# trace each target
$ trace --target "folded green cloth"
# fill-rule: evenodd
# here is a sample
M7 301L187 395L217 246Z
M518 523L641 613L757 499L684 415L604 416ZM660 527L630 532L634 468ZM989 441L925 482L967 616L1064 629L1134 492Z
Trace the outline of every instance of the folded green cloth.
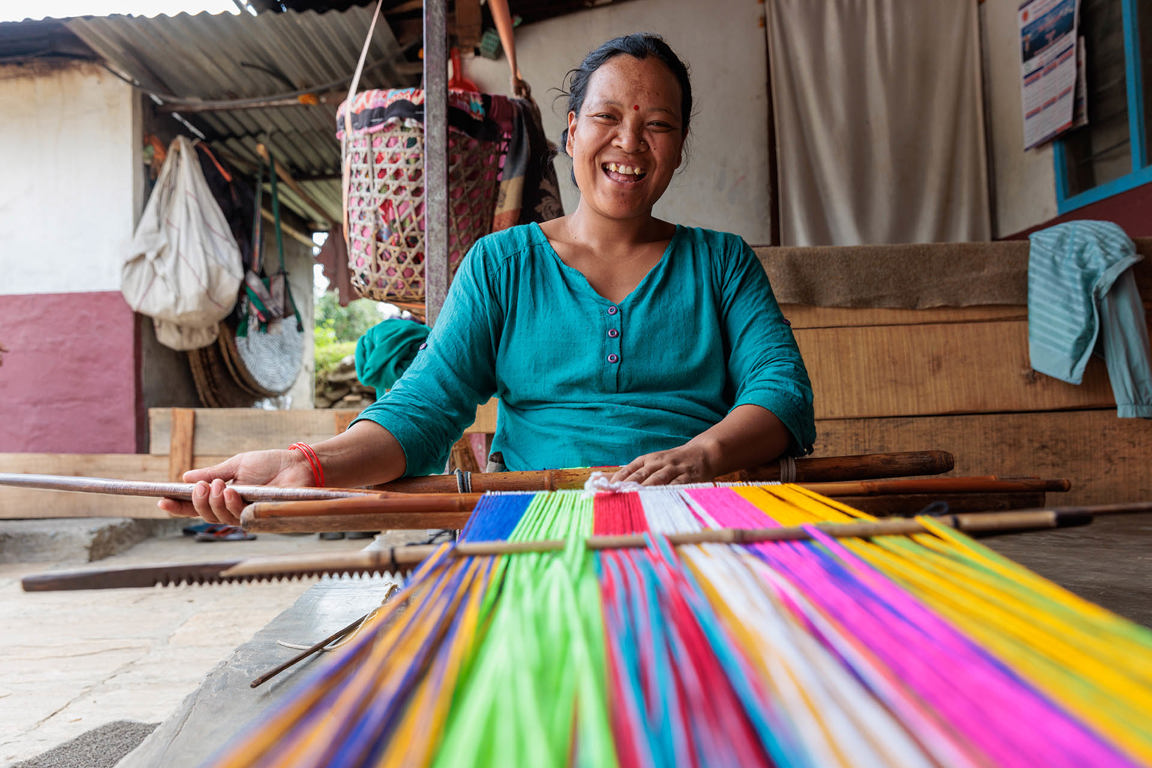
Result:
M413 321L400 319L388 319L376 325L358 339L355 354L356 376L363 385L376 389L379 393L391 388L409 366L429 333L429 327Z

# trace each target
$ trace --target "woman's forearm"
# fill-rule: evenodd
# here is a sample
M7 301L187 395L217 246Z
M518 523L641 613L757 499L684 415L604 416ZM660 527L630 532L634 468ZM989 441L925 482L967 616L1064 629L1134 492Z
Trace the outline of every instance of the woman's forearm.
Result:
M406 459L401 445L389 431L372 421L364 420L355 423L347 430L341 434L313 445L322 467L326 486L334 487L357 487L388 482L402 476L406 468Z
M782 455L788 448L791 442L791 434L781 420L769 410L756 405L746 404L735 407L723 420L691 440L687 445L699 447L704 454L708 472L712 477L770 462Z

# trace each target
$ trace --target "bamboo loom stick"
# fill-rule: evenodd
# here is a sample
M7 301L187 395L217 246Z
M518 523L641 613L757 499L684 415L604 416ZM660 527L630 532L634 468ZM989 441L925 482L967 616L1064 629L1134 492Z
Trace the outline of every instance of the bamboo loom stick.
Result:
M914 476L938 474L951 470L955 463L952 455L944 451L929 451L882 453L835 457L794 459L796 481L842 480ZM0 473L0 485L49 490L190 500L193 484L184 483L134 481L92 477L51 475L26 473ZM368 489L344 488L280 488L268 486L232 485L247 502L332 499L360 496L379 497L394 493L458 493L461 480L454 474L405 479ZM524 491L581 488L595 468L495 473L464 473L473 491ZM780 479L781 462L773 463L719 477L716 481L770 481ZM603 467L601 471L614 472L618 467Z
M250 682L250 688L256 688L290 668L321 651L334 649L337 643L354 632L378 609L374 610L360 617L334 633L304 649L295 656L260 675ZM401 590L398 583L394 583L389 589L383 600L382 605L386 603Z
M844 523L814 523L810 525L746 529L726 528L667 534L663 536L672 547L712 543L735 544L806 540L812 538L811 528L834 538L865 538L923 533L927 531L923 524L911 517L891 520ZM285 573L291 573L293 565L309 570L334 568L339 563L355 564L354 570L368 570L387 566L394 570L404 570L423 561L443 545L423 545L362 552L325 554L295 558L292 563L277 564L278 558L252 558L227 569L221 576L230 577L275 573L278 567L286 567ZM943 524L967 532L1015 531L1077 526L1091 523L1094 515L1086 508L1024 510L998 513L964 513L933 518ZM564 540L539 540L535 541L492 541L458 542L452 550L454 557L488 556L559 551L572 544ZM648 547L652 536L642 534L589 536L583 540L585 548L596 551L603 550Z
M786 459L716 477L715 482L762 482L783 480L799 482L834 481L930 475L948 472L954 467L954 457L946 451L931 450L925 451L892 452L832 457ZM620 468L616 466L493 473L464 473L471 491L532 491L582 488L592 472L600 471L610 475ZM460 482L456 475L434 475L432 476L407 478L376 486L377 490L411 493L447 493L459 490Z
M436 527L462 528L482 494L394 494L380 498L365 497L320 501L259 502L249 505L241 515L241 527L251 532L282 533L416 529ZM918 493L1010 493L1054 490L1066 491L1070 484L1064 479L1049 480L1030 478L1003 480L993 477L920 478L834 483L802 483L803 487L829 497Z
M0 485L46 490L177 499L190 500L194 484L184 483L135 481L93 477L52 475L28 473L0 473ZM375 497L388 496L386 492L379 492L361 489L319 488L287 488L268 486L232 485L246 501L328 500L370 496Z
M318 653L331 644L340 640L357 629L370 614L365 614L344 627L318 642L302 650L295 656L253 679L249 684L250 688L255 688L309 657Z
M934 477L801 483L804 487L830 497L928 493L1002 493L1025 492L1068 492L1071 487L1070 480L1063 478L1044 478L1022 477L1005 478L992 476Z
M25 577L22 581L24 591L42 591L142 587L188 583L208 583L361 573L390 573L412 569L447 545L416 545L348 553L255 558L221 562L43 573ZM810 528L835 538L922 534L926 529L916 519L898 519L885 521L842 523L815 523L811 525L750 529L718 529L666 535L666 540L674 546L714 543L745 544L774 541L791 541L811 538ZM963 513L932 518L943 524L969 533L1041 530L1089 524L1097 515L1152 512L1152 502L1024 510L996 513ZM518 542L496 541L460 542L450 550L454 557L487 556L563 550L570 542L558 540ZM644 535L593 536L584 540L584 545L591 550L647 547L651 540Z

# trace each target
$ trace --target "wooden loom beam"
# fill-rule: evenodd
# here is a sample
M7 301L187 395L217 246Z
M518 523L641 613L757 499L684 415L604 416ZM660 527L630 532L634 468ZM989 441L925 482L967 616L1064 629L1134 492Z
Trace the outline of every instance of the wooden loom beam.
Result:
M145 587L191 583L208 583L358 573L379 573L409 570L442 551L447 551L447 545L417 545L353 552L268 557L206 563L158 565L118 569L96 569L44 573L25 577L22 582L25 591ZM812 539L812 529L833 538L869 538L879 536L905 536L928 532L926 526L914 519L838 523L815 523L811 525L750 529L717 529L669 534L663 537L671 547L713 543L733 544ZM1000 513L955 514L933 518L937 523L968 532L1010 532L1078 526L1091 523L1096 515L1152 512L1152 502L1078 507L1031 509ZM450 549L452 557L490 556L562 550L572 544L562 539L518 542L498 541L460 542ZM586 537L583 545L590 550L649 547L650 537L640 534Z
M330 500L276 501L251 503L242 514L241 523L245 530L269 533L390 530L463 527L482 493L445 494L392 494L384 496L365 496ZM1024 478L1002 480L994 477L972 478L920 478L830 483L805 483L801 486L826 497L868 495L882 500L888 494L904 494L925 493L930 499L933 494L1042 493L1047 490L1064 491L1068 489L1068 481Z
M814 482L931 475L950 471L954 465L954 457L946 451L931 450L927 451L905 451L841 456L788 459L769 463L716 477L717 482L759 482L783 480L799 482ZM581 488L595 470L610 475L620 467L604 467L473 474L466 478L472 491L502 491L551 490ZM433 476L407 478L376 486L374 489L408 493L448 493L458 490L460 481L455 475L431 475ZM794 478L788 478L788 467L794 467Z

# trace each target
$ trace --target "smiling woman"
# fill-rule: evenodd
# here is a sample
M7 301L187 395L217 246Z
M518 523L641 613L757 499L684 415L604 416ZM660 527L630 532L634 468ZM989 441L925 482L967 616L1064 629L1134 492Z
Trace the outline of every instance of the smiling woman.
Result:
M795 342L761 266L747 244L738 236L659 220L651 213L681 162L693 105L687 68L660 37L632 34L603 44L569 75L569 117L563 140L581 196L575 211L565 217L505 230L480 239L462 263L434 328L404 376L343 434L303 451L277 450L241 454L217 466L187 473L184 480L198 483L190 505L165 499L161 507L175 514L199 514L212 522L235 522L245 504L225 483L288 485L363 485L442 470L450 447L474 417L476 406L495 395L500 404L492 457L511 470L625 464L613 479L655 484L697 482L789 454L809 453L814 439L811 386Z
M622 301L659 260L676 227L652 216L653 205L661 198L681 162L686 129L682 103L691 100L686 72L682 86L667 64L654 56L641 58L621 53L603 62L589 77L573 82L565 141L566 152L573 160L573 172L582 197L574 215L545 223L542 228L564 263L581 272L597 292L614 301ZM636 230L624 239L616 229L621 226Z

